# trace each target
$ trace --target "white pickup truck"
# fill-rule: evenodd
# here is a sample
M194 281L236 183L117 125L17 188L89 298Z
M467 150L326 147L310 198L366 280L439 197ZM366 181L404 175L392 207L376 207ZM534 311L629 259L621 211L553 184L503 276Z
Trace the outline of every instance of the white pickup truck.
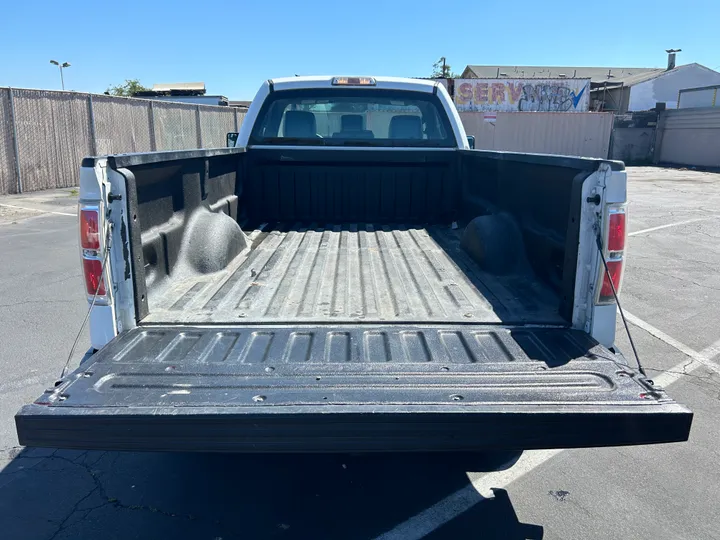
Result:
M15 416L19 439L23 445L89 449L235 452L454 451L606 446L683 441L688 438L693 414L632 367L614 347L616 308L614 289L620 290L626 247L626 174L622 163L599 159L470 150L463 126L446 90L434 81L372 77L296 77L265 81L252 104L239 134L228 134L234 148L92 157L82 162L80 193L80 253L90 311L92 355Z

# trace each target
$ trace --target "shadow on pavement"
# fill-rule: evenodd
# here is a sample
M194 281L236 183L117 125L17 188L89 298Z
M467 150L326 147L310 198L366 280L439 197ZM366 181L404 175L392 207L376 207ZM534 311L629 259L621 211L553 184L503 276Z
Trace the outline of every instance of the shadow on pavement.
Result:
M157 538L224 540L239 538L375 538L469 484L466 471L482 472L510 466L519 456L421 454L333 455L233 455L90 452L37 449L21 450L0 474L0 522L4 523L2 537L16 540L59 539L134 539ZM521 524L505 491L497 489L495 498L477 505L433 533L432 538L475 538L542 539L542 527Z
M487 540L542 540L544 536L544 527L537 525L521 523L505 489L493 489L494 498L483 501L432 533L425 538L435 540L449 538L473 538Z

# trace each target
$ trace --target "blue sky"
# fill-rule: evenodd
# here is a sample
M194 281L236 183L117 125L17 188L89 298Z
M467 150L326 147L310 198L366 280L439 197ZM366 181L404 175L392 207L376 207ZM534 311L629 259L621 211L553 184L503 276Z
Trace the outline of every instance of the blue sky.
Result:
M607 0L597 3L574 0L497 1L462 0L454 2L429 1L326 0L232 2L132 0L104 4L84 1L10 0L0 10L0 86L60 89L59 71L48 62L50 58L73 64L65 73L66 89L99 92L128 78L138 78L146 87L158 82L205 81L209 94L221 94L233 99L251 99L263 79L296 74L350 74L428 76L434 61L444 54L455 71L460 72L467 64L628 66L635 67L665 67L665 48L683 48L677 63L697 62L717 70L720 66L717 22L720 18L720 0L669 1Z

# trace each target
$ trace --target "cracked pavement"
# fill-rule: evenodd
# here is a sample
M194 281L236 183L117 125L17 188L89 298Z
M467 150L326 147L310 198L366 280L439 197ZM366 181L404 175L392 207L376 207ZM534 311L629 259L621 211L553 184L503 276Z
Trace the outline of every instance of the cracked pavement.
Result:
M87 306L82 294L75 219L70 216L0 211L0 478L0 537L14 540L125 539L373 538L468 485L468 471L478 472L494 467L486 458L438 455L350 456L342 455L271 456L100 452L19 448L12 417L22 404L34 400L59 375ZM578 539L637 538L670 539L720 539L720 515L715 511L720 494L720 375L702 367L685 374L693 359L631 324L634 339L650 378L677 365L683 374L668 392L696 412L691 440L684 444L565 451L431 533L429 538ZM711 218L630 237L629 262L622 299L625 309L699 352L720 338L720 243L720 174L643 167L629 169L630 231L699 218ZM76 200L68 193L27 196L10 204L74 213ZM87 347L86 331L71 363L75 366ZM630 347L620 324L617 344L627 353Z

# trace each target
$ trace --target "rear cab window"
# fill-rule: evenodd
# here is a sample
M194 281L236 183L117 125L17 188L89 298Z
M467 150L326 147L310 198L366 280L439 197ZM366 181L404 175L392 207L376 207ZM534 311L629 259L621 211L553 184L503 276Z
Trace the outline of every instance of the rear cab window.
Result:
M456 147L456 142L447 115L435 94L414 91L359 88L331 88L276 91L270 94L263 105L250 137L251 145L337 146L408 147Z

